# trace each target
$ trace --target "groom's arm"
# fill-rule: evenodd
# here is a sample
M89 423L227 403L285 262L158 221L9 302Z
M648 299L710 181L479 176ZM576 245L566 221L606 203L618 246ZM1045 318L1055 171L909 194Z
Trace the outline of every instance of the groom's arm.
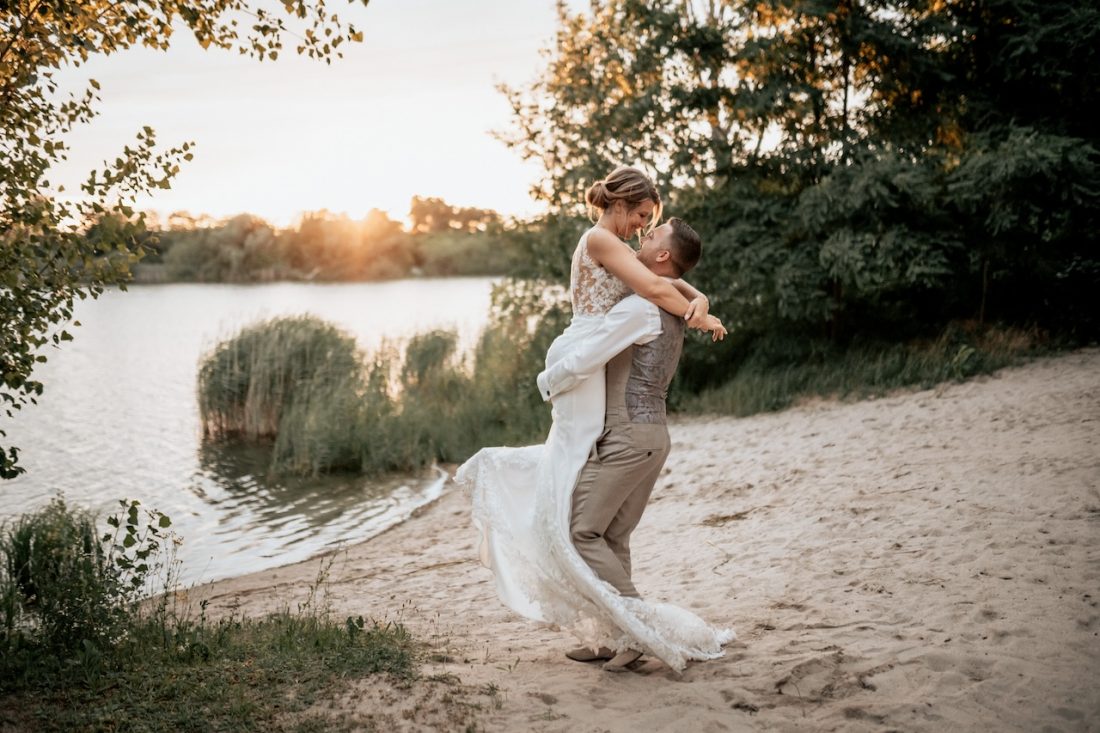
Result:
M629 296L611 309L596 330L582 341L574 346L565 357L550 365L538 375L537 382L541 395L545 401L573 388L600 370L612 358L631 345L648 343L661 334L661 318L657 307L639 296Z

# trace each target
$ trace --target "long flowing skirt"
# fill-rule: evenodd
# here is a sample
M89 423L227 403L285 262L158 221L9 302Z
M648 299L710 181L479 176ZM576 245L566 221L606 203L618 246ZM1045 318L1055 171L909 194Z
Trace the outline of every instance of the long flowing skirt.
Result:
M615 588L598 577L576 551L569 534L572 494L580 472L603 428L606 383L602 371L553 400L552 427L544 444L519 448L499 447L482 449L459 468L455 481L472 489L473 521L481 534L480 561L492 570L499 597L506 606L529 619L570 631L585 645L593 649L604 646L617 650L635 648L659 658L675 670L682 670L688 660L712 659L722 655L722 646L735 638L733 630L712 627L690 611L668 604L621 596ZM598 319L576 318L551 347L547 356L547 365L556 362L597 324Z

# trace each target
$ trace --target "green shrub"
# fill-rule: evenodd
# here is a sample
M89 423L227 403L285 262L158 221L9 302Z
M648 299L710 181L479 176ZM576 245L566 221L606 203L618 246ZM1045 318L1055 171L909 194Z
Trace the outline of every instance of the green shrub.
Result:
M93 516L81 510L70 510L59 498L39 512L20 517L0 535L0 549L4 556L5 612L4 627L8 640L24 630L32 629L48 648L71 652L86 640L99 645L113 637L118 622L122 589L108 566L106 554L98 538Z
M122 514L109 517L106 522L114 531L98 536L94 515L84 510L67 506L62 499L54 499L43 510L23 515L0 531L0 615L0 649L4 650L2 669L12 664L19 668L25 656L45 655L58 663L75 658L85 662L98 660L103 650L121 639L152 579L172 571L164 550L171 550L169 535L163 534L171 521L158 511L142 511L137 501L121 501Z

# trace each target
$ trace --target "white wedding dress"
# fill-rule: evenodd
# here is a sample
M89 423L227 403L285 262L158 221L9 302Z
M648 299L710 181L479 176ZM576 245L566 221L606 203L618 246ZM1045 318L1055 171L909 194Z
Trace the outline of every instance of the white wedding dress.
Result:
M575 550L569 532L572 494L577 478L604 426L605 379L602 371L553 399L552 426L545 444L518 448L498 447L482 449L457 470L455 481L472 490L473 519L481 534L480 561L493 571L500 600L509 608L530 619L568 630L592 650L604 645L617 651L634 648L656 657L680 672L688 661L721 657L723 645L736 638L732 630L712 627L690 611L668 604L622 596L615 588L598 577ZM587 255L587 231L574 252L571 274L573 320L547 351L547 364L553 364L578 346L614 305L631 291Z

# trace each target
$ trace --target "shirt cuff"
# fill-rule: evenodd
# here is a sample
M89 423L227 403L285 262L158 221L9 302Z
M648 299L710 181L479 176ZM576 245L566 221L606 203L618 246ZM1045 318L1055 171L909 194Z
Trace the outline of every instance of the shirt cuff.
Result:
M537 385L541 396L544 402L546 401L550 401L551 397L550 389L546 372L544 371L539 373L536 379Z

